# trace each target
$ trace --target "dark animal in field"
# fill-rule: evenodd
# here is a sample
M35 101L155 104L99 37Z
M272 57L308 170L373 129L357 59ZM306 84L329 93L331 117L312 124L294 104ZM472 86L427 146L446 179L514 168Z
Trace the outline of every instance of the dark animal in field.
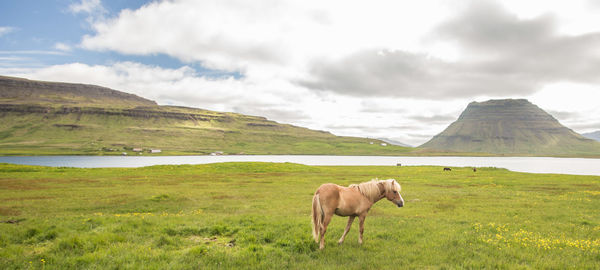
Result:
M10 220L2 221L0 223L15 224L17 224L25 220L26 219L18 219L14 220Z
M442 169L444 170L442 171L451 171L451 168L446 167Z
M473 172L476 172L478 170L475 168L473 168Z
M324 249L324 236L333 214L340 216L348 216L349 218L343 234L337 243L342 244L352 224L355 217L359 217L359 237L358 241L361 245L363 241L364 222L367 214L372 205L385 197L399 207L404 206L404 201L400 193L401 187L394 179L382 180L375 179L370 181L345 187L330 183L321 185L314 194L312 204L312 229L313 237L318 244L320 249Z

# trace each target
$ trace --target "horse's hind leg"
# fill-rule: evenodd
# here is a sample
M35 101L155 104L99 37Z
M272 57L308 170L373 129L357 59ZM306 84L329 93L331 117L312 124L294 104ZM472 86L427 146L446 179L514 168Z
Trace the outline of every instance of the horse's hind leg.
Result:
M361 244L363 243L363 239L364 223L366 216L366 214L359 216L359 241L358 239L359 244Z
M339 238L338 244L342 244L344 241L346 236L350 229L354 219L355 219L355 216L350 216L348 220L348 222L343 234L340 239Z
M333 215L333 213L331 213L325 212L324 215L323 223L321 228L320 239L320 244L319 248L322 249L324 248L324 236L326 232L328 224L329 224Z

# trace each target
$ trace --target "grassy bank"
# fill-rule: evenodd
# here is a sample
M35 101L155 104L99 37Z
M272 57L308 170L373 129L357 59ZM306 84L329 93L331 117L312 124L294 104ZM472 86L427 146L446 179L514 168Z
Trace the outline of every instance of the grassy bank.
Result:
M320 167L291 164L257 163L224 163L207 165L159 166L130 169L95 169L53 168L3 164L0 168L0 269L134 268L155 269L242 268L286 268L299 269L332 268L356 269L375 268L596 268L600 261L600 177L517 173L495 168L481 168L475 173L469 168L455 168L450 172L443 172L441 167ZM381 201L371 209L365 225L365 242L361 247L357 242L356 223L342 246L336 244L346 222L346 218L334 217L328 231L325 251L319 251L311 237L309 216L312 194L321 183L332 182L345 185L369 180L375 177L396 179L402 184L405 208L398 208L386 201Z

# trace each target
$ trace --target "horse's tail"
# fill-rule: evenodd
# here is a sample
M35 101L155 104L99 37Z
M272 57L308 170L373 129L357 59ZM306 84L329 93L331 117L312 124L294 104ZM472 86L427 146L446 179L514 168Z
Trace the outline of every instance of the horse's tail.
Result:
M323 226L323 212L320 201L318 193L313 196L312 207L312 233L313 237L317 243L318 243L320 235L320 230L319 228Z

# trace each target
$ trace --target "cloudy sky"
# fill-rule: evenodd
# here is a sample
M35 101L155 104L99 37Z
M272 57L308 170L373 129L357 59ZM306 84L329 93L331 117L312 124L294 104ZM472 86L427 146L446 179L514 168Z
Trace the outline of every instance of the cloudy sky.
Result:
M600 130L600 1L586 0L504 1L462 0L384 1L200 0L143 1L139 0L22 0L0 2L0 75L18 76L33 79L96 84L148 98L165 105L178 105L264 116L272 120L331 132L337 135L392 138L412 145L424 143L456 119L469 102L500 98L526 98L547 111L569 128L581 133Z

